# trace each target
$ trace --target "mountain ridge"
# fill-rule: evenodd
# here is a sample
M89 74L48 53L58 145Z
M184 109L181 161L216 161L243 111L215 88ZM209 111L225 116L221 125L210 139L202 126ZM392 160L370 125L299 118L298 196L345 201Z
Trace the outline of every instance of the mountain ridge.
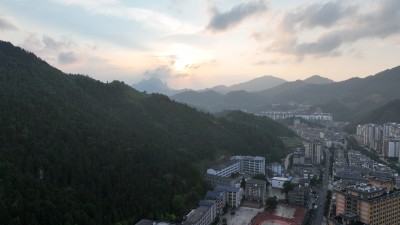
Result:
M294 136L293 132L269 119L263 117L263 128L229 118L218 118L174 101L161 94L147 94L138 91L119 81L114 81L106 84L83 75L65 74L34 55L7 42L0 41L0 123L0 167L2 174L0 182L0 220L6 224L114 224L118 223L133 224L144 217L156 220L166 220L179 222L186 209L192 208L204 193L207 187L202 179L204 171L199 169L215 160L235 154L256 155L266 156L270 160L281 159L287 151L278 136ZM177 207L172 204L172 198L183 198L184 204ZM240 116L252 121L255 117L241 112ZM269 126L279 128L277 132L269 130Z

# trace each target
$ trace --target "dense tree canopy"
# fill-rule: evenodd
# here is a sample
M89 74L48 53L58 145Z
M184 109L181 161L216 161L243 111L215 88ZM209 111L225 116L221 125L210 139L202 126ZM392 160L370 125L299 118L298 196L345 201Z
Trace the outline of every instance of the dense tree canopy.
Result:
M202 179L205 166L224 155L241 154L281 157L286 154L286 150L277 136L286 136L280 132L283 128L276 124L277 132L268 131L268 125L256 126L240 122L230 118L218 118L170 100L165 96L157 94L148 95L137 91L121 82L116 81L106 84L81 75L67 75L49 65L32 54L5 42L0 42L0 219L2 224L52 224L131 224L142 218L162 220L179 220L186 209L194 207L207 189Z

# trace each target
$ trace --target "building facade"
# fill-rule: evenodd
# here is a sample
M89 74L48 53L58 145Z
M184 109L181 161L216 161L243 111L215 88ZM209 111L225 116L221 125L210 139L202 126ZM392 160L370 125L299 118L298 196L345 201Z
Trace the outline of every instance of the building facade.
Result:
M242 173L247 173L252 175L261 174L265 174L265 167L266 167L265 163L265 159L264 157L256 156L234 156L229 159L234 160L240 161L239 162L239 166L240 164L239 171Z
M346 220L357 221L365 224L372 225L397 224L400 220L400 191L388 189L381 186L377 186L368 184L358 184L356 185L349 186L341 190L335 189L336 197L336 215L342 217L343 224L346 224Z
M305 148L305 158L311 160L309 161L313 164L320 164L322 160L322 145L320 142L314 141L304 141L303 144Z
M253 201L255 201L264 205L266 200L267 189L266 185L266 181L254 179L250 179L246 181L245 194L245 196L246 200Z

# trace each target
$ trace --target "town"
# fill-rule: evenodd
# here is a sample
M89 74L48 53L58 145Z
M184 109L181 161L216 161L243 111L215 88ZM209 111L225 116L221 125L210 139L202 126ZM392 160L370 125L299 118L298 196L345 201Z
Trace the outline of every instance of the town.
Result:
M302 146L293 148L290 154L279 162L266 163L267 159L261 156L231 156L229 160L207 169L204 176L210 188L203 199L199 203L197 208L191 210L183 219L182 225L271 225L275 224L308 225L377 224L392 224L396 221L400 221L400 215L397 210L400 199L400 178L396 169L388 165L398 164L400 149L400 124L388 123L382 125L372 124L358 125L356 135L349 136L344 132L340 131L342 124L335 124L336 129L316 128L302 123L300 118L311 120L322 120L326 124L333 124L329 113L322 116L297 117L293 114L288 117L296 117L290 127L301 137ZM135 225L163 225L174 224L169 222L143 219ZM278 115L270 112L267 116ZM362 152L355 150L356 145ZM373 156L373 160L365 154Z

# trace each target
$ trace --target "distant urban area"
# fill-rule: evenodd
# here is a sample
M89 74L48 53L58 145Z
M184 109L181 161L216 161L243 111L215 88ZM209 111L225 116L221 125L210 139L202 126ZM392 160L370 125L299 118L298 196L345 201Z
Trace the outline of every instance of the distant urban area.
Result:
M261 156L245 156L241 155L231 156L229 160L212 166L205 171L204 177L210 187L202 201L183 218L182 225L272 225L279 224L302 225L323 225L366 224L370 225L395 224L400 220L398 208L400 201L400 178L398 174L400 161L400 124L395 123L375 124L363 124L357 125L355 135L348 135L345 131L346 123L333 121L332 115L328 113L307 113L303 111L310 106L300 106L299 110L285 111L268 111L256 114L261 117L266 116L277 121L290 121L289 127L298 135L297 144L302 144L293 147L288 155L280 161L272 162ZM175 224L165 221L155 221L143 219L136 225L154 225Z

